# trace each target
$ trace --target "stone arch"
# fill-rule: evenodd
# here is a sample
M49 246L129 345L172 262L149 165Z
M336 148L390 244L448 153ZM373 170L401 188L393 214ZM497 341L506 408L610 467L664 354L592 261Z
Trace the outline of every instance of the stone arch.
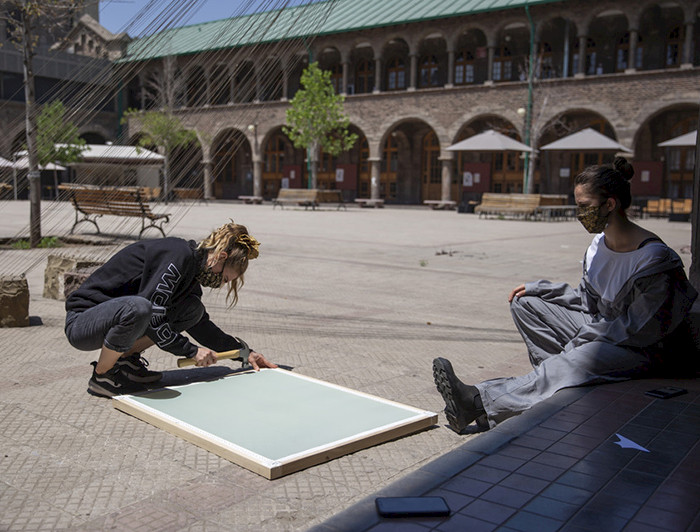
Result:
M83 139L88 144L106 144L107 138L106 136L99 132L94 130L97 128L91 127L84 131L79 133L79 137Z
M433 31L425 31L416 41L416 66L416 84L418 88L441 87L446 84L448 77L448 56L447 52L448 44L443 31L433 29Z
M284 132L281 125L269 127L260 141L259 155L262 166L262 193L265 198L275 198L280 188L303 188L307 187L308 174L306 164L306 155L305 150L294 147L293 143Z
M218 132L212 141L209 151L211 164L211 178L213 185L213 193L216 198L233 199L241 195L251 195L253 190L253 166L251 145L248 139L240 129L232 128L227 128Z
M468 199L476 200L482 192L510 193L523 191L523 180L524 172L523 161L518 152L498 151L483 151L477 152L457 151L455 155L455 168L457 176L462 176L466 172L479 176L478 182L473 182L464 189ZM517 140L521 140L520 133L514 122L502 113L494 113L487 110L476 114L459 123L453 139L454 143L491 129Z
M634 157L635 177L632 183L632 192L636 202L653 197L692 198L692 185L694 176L695 156L695 147L662 148L657 144L697 129L698 104L696 100L683 103L679 102L659 106L647 115L636 130L634 145Z
M575 150L567 151L545 151L541 152L542 163L544 170L545 182L541 184L543 189L550 193L559 194L573 194L573 181L576 175L586 167L591 165L611 163L615 155L614 151L599 152ZM542 133L537 140L536 146L542 146L586 128L590 127L614 140L620 140L613 122L607 116L596 110L579 107L567 109L552 116L542 129Z
M454 85L458 85L480 84L487 80L488 74L488 38L485 31L479 26L475 25L469 25L461 28L455 33L453 41L454 56Z

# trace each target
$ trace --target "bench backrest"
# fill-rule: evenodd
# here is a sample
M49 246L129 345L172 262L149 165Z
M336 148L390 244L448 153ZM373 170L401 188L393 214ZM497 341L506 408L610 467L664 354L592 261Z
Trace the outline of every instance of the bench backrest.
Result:
M511 206L510 194L494 193L483 193L481 203L482 206L497 207L507 207Z
M287 188L283 188L278 191L277 199L283 200L298 201L316 201L317 195L319 191L315 189L305 189Z
M325 202L329 203L336 202L342 203L343 201L342 190L317 190L317 201L321 202Z
M568 196L564 194L540 194L540 199L539 206L560 205L567 205L568 201Z
M102 189L74 188L72 191L72 200L76 208L83 212L91 214L110 214L132 216L152 215L149 204L141 200L140 192L137 188L133 189L122 189L114 188Z

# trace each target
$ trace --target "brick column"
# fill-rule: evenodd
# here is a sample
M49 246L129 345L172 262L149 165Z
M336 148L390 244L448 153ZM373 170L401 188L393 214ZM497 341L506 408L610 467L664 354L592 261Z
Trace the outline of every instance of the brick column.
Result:
M487 72L486 82L489 83L493 82L493 67L495 51L495 46L490 45L492 46L488 46Z
M448 56L448 63L447 82L445 86L447 88L454 87L454 63L455 55L454 50L449 49L447 52Z
M452 176L453 158L440 158L442 174L441 175L441 201L451 201L451 186Z
M681 68L692 68L693 64L693 40L694 24L691 20L691 22L686 22L685 27L685 36L683 48L682 57Z
M408 90L412 91L416 90L417 86L417 59L418 59L416 54L410 54L409 57L410 61L409 84Z
M638 29L630 29L629 32L630 36L629 37L628 64L628 68L624 71L627 73L632 73L636 71L636 51L638 39Z
M381 66L382 62L381 58L375 58L375 77L374 75L375 82L375 86L373 90L374 93L378 93L382 91L382 68Z
M253 162L253 188L254 186L253 195L262 197L262 192L263 188L262 183L262 175L263 161L259 156L255 156Z
M342 79L341 94L347 95L348 79L349 69L349 65L348 61L343 61L342 66Z
M380 177L380 173L381 167L380 168L381 158L376 158L371 157L367 159L370 163L370 174L371 178L370 183L370 199L380 199L379 188Z
M202 160L204 176L203 174L204 186L204 198L207 200L211 199L214 197L212 189L213 178L212 174L213 166L212 161L208 159Z
M587 37L587 35L579 36L579 62L577 72L575 73L575 77L584 77L586 70L587 48Z

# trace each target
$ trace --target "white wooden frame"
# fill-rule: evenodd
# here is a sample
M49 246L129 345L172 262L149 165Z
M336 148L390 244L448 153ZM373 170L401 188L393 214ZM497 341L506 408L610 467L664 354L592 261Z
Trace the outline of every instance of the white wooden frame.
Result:
M117 396L113 398L113 406L118 409L218 455L269 479L274 479L336 458L375 445L430 427L437 423L437 414L302 375L279 369L264 369L260 371L277 371L296 378L302 379L341 391L370 399L379 403L395 406L407 412L407 417L400 421L381 426L344 438L274 460L259 454L135 400L131 395ZM182 388L193 385L188 384L178 388ZM194 383L200 386L207 383ZM255 398L250 398L253 405Z

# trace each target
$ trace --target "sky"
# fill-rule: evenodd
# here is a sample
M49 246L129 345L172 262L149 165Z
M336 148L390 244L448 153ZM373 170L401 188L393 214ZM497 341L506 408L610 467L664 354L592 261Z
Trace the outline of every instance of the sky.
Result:
M138 37L150 33L160 14L162 18L178 23L169 22L169 25L179 26L199 23L227 18L243 14L278 8L284 5L297 5L310 2L308 0L99 0L100 24L113 33L125 31L132 37ZM179 6L185 12L181 15L176 15L171 6ZM164 17L163 13L172 13Z

